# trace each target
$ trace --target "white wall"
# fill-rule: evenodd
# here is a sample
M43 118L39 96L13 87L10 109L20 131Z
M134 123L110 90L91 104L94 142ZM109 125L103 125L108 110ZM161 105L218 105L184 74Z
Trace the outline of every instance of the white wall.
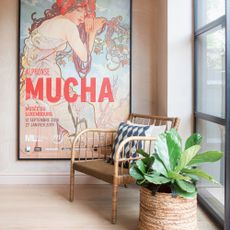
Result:
M192 114L193 114L193 68L193 0L168 0L168 20L167 18L168 26L168 45L167 68L168 83L167 84L167 100L168 116L177 116L181 118L180 133L184 138L190 135L193 130Z

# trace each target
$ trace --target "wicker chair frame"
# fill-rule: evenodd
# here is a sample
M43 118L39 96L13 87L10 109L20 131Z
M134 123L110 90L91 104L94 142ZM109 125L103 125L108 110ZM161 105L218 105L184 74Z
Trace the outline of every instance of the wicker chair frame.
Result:
M121 184L125 186L128 184L135 183L135 181L129 174L129 170L123 166L129 164L133 161L141 158L140 156L127 158L125 156L125 146L130 145L135 141L136 144L141 141L146 152L150 152L150 148L156 139L155 137L151 137L135 136L126 138L119 146L115 154L114 160L114 164L107 164L106 159L110 156L117 129L85 129L76 136L73 142L71 155L70 176L70 192L69 197L70 201L74 201L75 170L97 178L109 183L113 184L112 193L112 216L111 221L114 225L117 220L117 210L118 188ZM154 125L158 126L162 125L166 125L166 130L173 128L178 129L179 125L179 118L160 116L155 116L135 114L130 114L129 119L132 123L147 125Z

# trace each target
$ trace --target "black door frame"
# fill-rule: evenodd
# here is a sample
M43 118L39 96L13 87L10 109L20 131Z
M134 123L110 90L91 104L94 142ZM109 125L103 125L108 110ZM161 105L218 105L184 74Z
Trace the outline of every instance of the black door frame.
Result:
M213 122L217 124L225 126L225 155L224 153L225 159L225 205L224 212L225 210L224 218L217 213L210 205L205 199L198 195L198 200L201 206L203 206L206 211L213 217L217 224L226 230L230 230L230 0L225 0L225 15L210 23L197 30L195 29L194 37L195 41L194 40L195 47L194 45L195 50L194 54L195 75L194 84L195 88L194 97L194 131L197 131L196 122L197 118L208 121ZM197 61L198 63L197 54L198 47L197 44L197 40L198 36L220 25L225 27L225 44L226 48L225 61L226 59L225 66L225 119L221 118L207 114L201 113L197 111L197 75L198 77L197 70ZM194 16L195 20L194 24L196 29L197 9L197 0L194 0Z
M225 214L224 229L226 230L230 230L230 1L226 0L226 52L226 129L225 150Z

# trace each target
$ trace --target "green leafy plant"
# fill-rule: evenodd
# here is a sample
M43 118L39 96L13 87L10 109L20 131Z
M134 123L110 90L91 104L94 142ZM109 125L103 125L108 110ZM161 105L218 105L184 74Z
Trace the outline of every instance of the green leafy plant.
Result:
M160 135L157 139L155 144L154 153L148 154L142 150L137 151L143 158L134 162L130 168L130 175L135 178L138 185L146 187L153 191L154 195L156 191L163 192L171 192L173 196L179 196L187 198L195 198L197 193L196 183L201 178L217 183L210 175L198 168L202 163L215 162L221 159L224 153L217 151L208 151L203 153L199 153L202 138L200 134L196 133L190 136L187 140L183 149L182 146L182 139L175 129L171 129L171 130Z

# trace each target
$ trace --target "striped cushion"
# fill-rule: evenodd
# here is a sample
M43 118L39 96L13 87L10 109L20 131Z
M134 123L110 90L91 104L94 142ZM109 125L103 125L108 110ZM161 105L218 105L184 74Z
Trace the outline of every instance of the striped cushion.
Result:
M146 134L151 128L151 126L145 126L147 125L142 126L138 125L130 125L124 122L120 124L115 139L112 151L112 155L111 158L113 162L114 160L114 156L121 142L128 137L135 136L146 136ZM129 158L130 156L135 157L136 155L136 150L139 149L143 148L143 142L141 141L132 141L130 145L130 143L127 143L124 147L124 153L126 158ZM119 157L123 157L120 155L122 154L121 152Z

